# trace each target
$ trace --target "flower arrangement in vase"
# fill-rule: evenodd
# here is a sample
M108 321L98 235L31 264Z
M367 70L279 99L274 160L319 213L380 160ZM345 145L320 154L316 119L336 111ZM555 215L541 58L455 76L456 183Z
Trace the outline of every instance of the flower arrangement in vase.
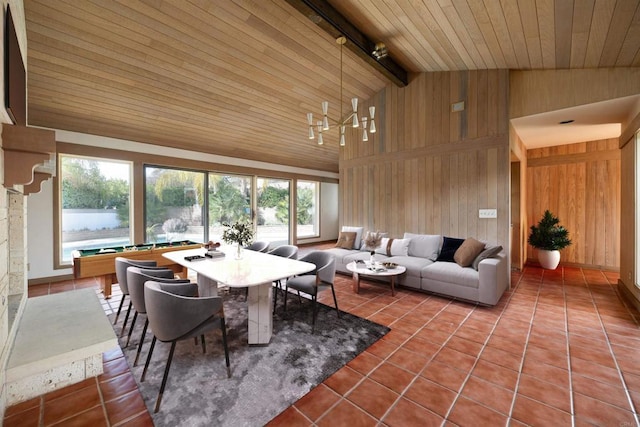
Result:
M254 236L253 225L248 222L241 222L239 221L232 224L223 223L224 228L222 238L225 242L230 244L234 243L237 244L237 252L236 257L237 259L241 258L242 248L251 242Z
M366 249L370 251L370 264L372 267L375 263L374 254L375 256L375 250L380 246L382 238L383 233L377 232L368 232L364 238L364 245Z

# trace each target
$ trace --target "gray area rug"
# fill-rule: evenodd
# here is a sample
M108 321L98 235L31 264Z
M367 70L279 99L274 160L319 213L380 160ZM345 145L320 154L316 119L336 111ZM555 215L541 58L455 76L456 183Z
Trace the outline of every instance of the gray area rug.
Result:
M141 374L148 352L152 335L149 331L137 367L132 367L145 316L139 316L129 347L122 349L156 426L262 426L288 407L387 333L389 328L343 312L338 320L335 309L320 303L315 334L311 334L311 301L303 299L301 305L296 295L290 295L286 314L282 309L280 297L274 319L272 340L268 346L248 346L247 341L247 308L243 289L224 294L232 377L227 379L220 330L206 334L207 353L203 354L200 344L196 346L193 339L178 342L159 414L152 414L169 350L170 344L157 342L145 381L140 383ZM124 317L122 313L115 329L119 335ZM123 348L126 341L126 336L119 341Z

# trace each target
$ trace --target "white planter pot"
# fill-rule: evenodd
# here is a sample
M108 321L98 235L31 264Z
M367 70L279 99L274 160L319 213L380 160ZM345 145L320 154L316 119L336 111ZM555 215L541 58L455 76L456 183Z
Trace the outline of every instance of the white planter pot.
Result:
M560 252L557 250L548 251L550 250L538 250L538 256L539 262L542 267L546 269L555 270L560 262Z

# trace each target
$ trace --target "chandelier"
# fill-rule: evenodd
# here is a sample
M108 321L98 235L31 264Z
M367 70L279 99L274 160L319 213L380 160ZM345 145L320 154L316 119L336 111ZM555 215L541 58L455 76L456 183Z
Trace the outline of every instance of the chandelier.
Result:
M313 114L307 112L307 118L309 129L309 139L315 139L314 126L317 130L317 141L318 145L323 145L323 132L330 130L330 126L337 126L340 131L340 135L339 146L345 146L345 129L349 123L352 128L362 128L362 141L368 141L368 133L376 133L375 119L375 106L369 106L369 116L363 116L359 121L358 114L358 97L351 98L352 111L346 116L343 114L342 101L340 105L340 116L339 120L330 120L328 116L328 111L329 105L328 101L321 102L322 112L322 120L314 123ZM340 101L343 97L343 46L346 42L346 38L343 35L335 40L340 46Z

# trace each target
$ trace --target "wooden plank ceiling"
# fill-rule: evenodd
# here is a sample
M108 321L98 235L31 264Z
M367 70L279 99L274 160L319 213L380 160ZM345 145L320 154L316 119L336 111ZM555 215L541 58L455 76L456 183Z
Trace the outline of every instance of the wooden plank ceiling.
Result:
M331 111L337 111L340 100L340 49L333 38L284 0L81 0L24 0L28 46L28 124L249 159L333 172L338 171L338 133L334 130L327 134L322 148L307 138L306 112L320 116L320 101L329 100ZM331 0L330 4L371 39L386 43L390 56L410 73L479 69L542 69L640 66L640 0L559 1L547 0L494 1L456 0ZM343 106L347 111L349 97L369 98L391 82L345 48Z

